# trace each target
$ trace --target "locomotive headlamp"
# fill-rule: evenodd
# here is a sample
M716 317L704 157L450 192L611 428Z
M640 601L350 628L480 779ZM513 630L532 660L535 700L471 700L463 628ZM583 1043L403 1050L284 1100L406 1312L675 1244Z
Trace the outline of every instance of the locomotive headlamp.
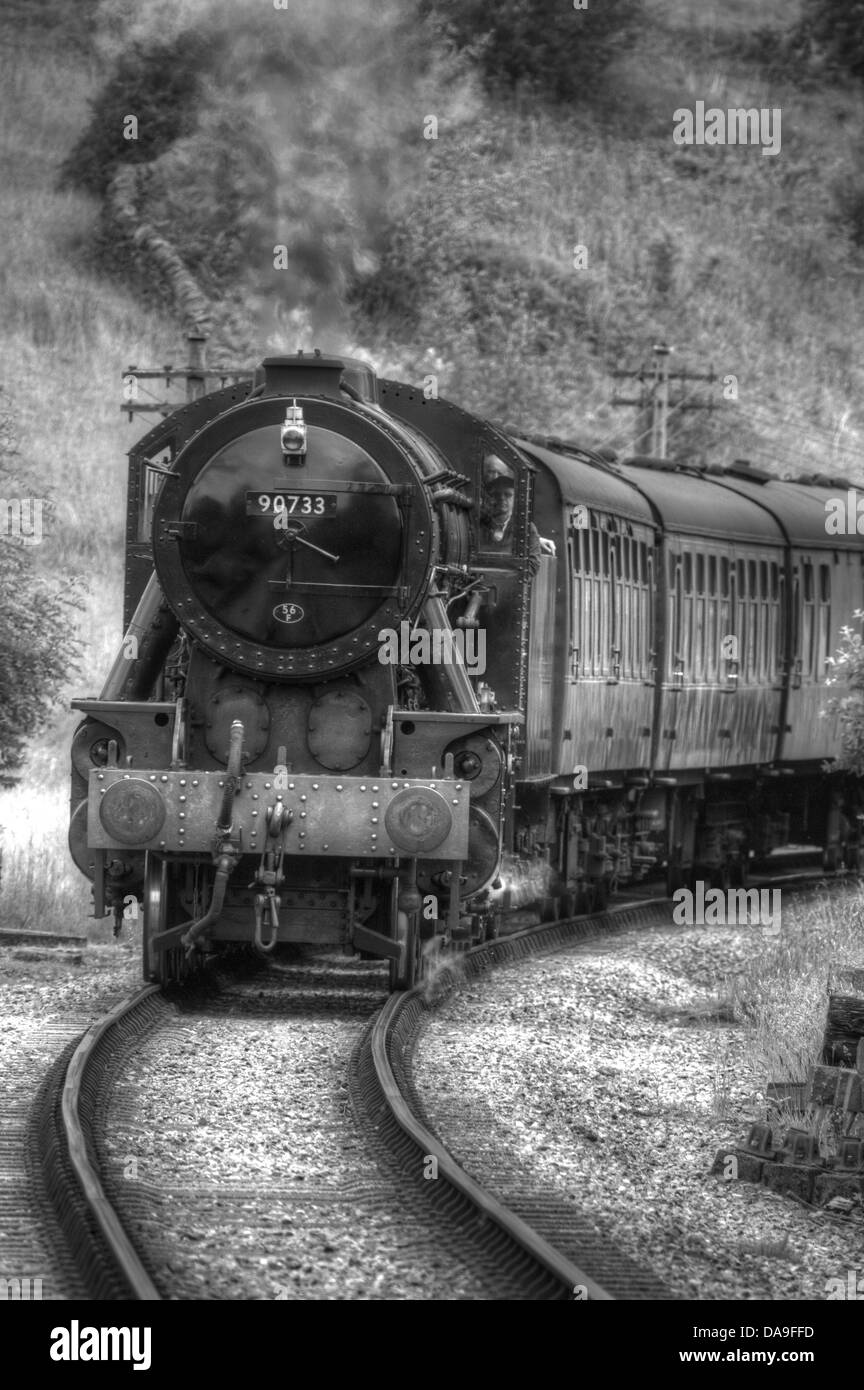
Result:
M144 845L159 833L165 820L166 810L164 802L158 790L143 778L125 778L108 787L99 802L99 816L105 830L110 837L126 845Z
M302 407L298 406L295 399L292 405L286 408L286 415L280 431L280 441L283 459L298 458L306 453L307 443L307 428L304 420Z
M452 829L452 817L449 806L443 796L435 790L424 788L402 790L394 797L385 814L385 826L391 842L398 848L414 855L431 851L446 839Z

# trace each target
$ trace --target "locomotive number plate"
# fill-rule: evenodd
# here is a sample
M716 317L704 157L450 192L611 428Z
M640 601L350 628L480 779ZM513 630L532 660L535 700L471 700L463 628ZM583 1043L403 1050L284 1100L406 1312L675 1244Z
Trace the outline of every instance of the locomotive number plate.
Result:
M262 493L246 492L246 516L273 516L283 513L288 515L309 516L318 516L336 512L337 498L334 494L327 495L321 494L283 491Z

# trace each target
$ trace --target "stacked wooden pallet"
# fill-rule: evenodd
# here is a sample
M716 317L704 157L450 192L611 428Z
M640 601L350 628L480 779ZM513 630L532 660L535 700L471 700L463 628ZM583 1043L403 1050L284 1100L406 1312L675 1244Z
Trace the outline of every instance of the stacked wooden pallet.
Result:
M864 1144L862 1115L864 1090L864 967L831 966L828 978L828 1007L821 1062L810 1069L804 1096L809 1122L806 1128L789 1127L782 1141L775 1142L773 1128L767 1123L753 1123L743 1145L718 1150L711 1172L726 1177L761 1182L779 1192L787 1192L807 1202L847 1210L864 1204ZM829 1111L834 1113L839 1137L836 1154L826 1159L819 1154L818 1133ZM857 1125L858 1137L852 1134Z

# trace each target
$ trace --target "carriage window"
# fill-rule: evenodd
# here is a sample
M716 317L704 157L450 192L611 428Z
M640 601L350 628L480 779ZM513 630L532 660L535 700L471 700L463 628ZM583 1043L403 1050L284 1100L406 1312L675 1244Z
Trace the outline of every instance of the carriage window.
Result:
M651 653L653 646L653 630L654 618L650 563L646 542L634 542L634 579L636 583L637 608L634 615L636 647L638 654L633 674L638 680L651 680Z
M814 595L813 570L812 562L805 560L802 563L801 616L802 622L800 656L804 678L812 678L817 674L814 670L814 662L817 649L815 640L816 630Z
M748 560L746 565L747 571L747 591L745 609L745 658L746 680L751 681L757 680L759 675L758 662L759 611L757 581L757 568L755 560Z
M573 575L572 594L573 609L572 670L575 678L610 677L613 673L613 663L621 664L621 675L626 674L626 663L633 660L632 614L627 605L629 587L622 576L624 567L631 568L627 557L631 539L592 528L575 532L581 539L573 546L577 565ZM613 656L613 647L620 648L620 656Z
M813 602L813 568L812 563L808 561L804 561L803 566L804 594L804 602Z
M780 652L782 637L779 597L778 566L776 562L766 562L765 645L765 677L772 685L778 679Z
M695 593L693 601L693 673L695 680L704 681L706 677L706 643L707 621L705 589L705 556L700 554L695 557Z
M677 655L683 659L684 682L691 680L694 674L693 650L694 632L693 567L693 556L686 552L682 557L680 585L680 603L681 611L679 631L680 641Z
M728 598L730 590L730 567L728 559L721 557L720 564L720 593L722 598Z
M831 617L830 613L831 581L830 569L827 564L819 564L819 636L817 644L817 659L820 664L818 670L814 673L819 680L825 679L827 674L824 663L831 654Z
M758 673L760 681L765 681L769 678L771 644L770 637L771 628L769 612L768 571L768 562L761 559L758 563L759 578L758 649Z

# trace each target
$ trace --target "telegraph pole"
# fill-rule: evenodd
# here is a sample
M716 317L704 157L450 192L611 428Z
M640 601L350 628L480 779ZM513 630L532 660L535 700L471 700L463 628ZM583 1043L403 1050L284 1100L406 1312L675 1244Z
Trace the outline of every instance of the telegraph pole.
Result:
M673 349L663 344L658 344L653 347L654 358L654 379L652 395L652 422L651 433L652 455L662 459L667 459L667 438L669 395L669 383L668 360Z
M670 401L670 382L702 381L713 385L717 378L712 369L708 374L685 371L669 372L669 359L675 348L659 342L652 347L653 361L649 376L643 364L637 371L617 371L612 374L617 378L637 379L640 387L639 397L613 396L612 406L630 406L638 408L640 429L636 429L638 440L649 439L651 456L666 460L668 447L668 419L672 412L699 409L714 410L714 400L691 400L686 393L678 399Z
M183 403L175 399L157 398L147 386L139 387L142 382L163 380L166 391L170 391L178 382L184 383L186 402L191 403L208 392L252 377L254 369L240 366L211 369L205 365L206 335L194 326L186 334L188 349L188 364L178 367L168 364L161 368L141 368L130 365L123 374L123 400L120 408L127 412L130 423L136 413L151 412L167 417ZM140 399L143 392L147 400Z

